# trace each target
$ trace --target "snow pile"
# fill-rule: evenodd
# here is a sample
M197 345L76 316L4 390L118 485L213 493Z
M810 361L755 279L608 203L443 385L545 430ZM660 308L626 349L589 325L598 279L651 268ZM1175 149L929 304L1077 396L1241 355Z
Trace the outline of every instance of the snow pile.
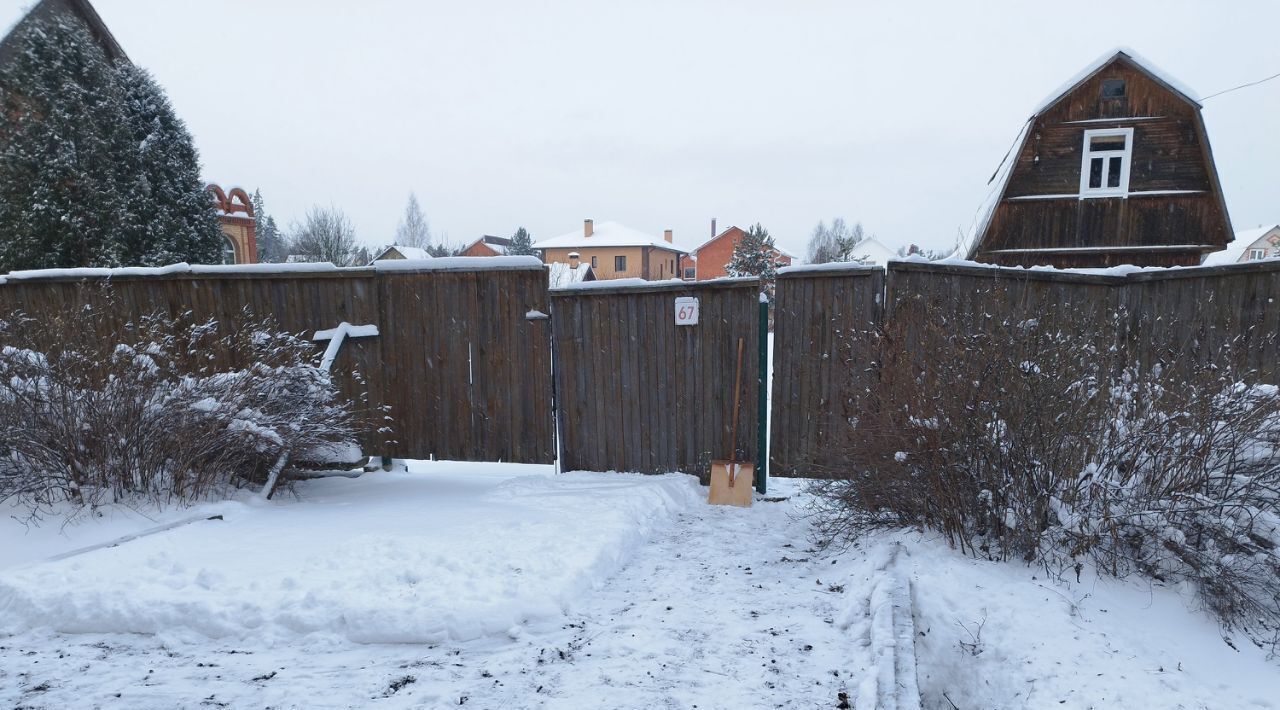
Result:
M328 479L300 486L301 501L222 504L224 520L200 522L115 547L0 573L0 634L46 628L63 632L167 633L187 637L287 639L303 634L321 634L366 643L432 643L506 633L517 635L523 624L560 618L585 592L618 570L659 524L699 499L695 479L683 475L575 474L514 478L452 464L452 473L375 473L356 480Z

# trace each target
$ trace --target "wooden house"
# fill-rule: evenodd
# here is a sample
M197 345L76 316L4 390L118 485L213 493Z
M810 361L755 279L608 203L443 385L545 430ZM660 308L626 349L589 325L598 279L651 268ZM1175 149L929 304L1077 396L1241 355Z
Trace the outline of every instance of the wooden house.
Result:
M637 278L651 280L678 278L688 252L674 245L672 230L665 230L663 238L658 238L613 222L596 223L587 218L581 230L536 242L533 246L542 256L544 262L570 264L577 258L591 265L594 276L599 279Z
M1129 50L1116 50L1101 57L1038 106L1024 127L1008 162L1001 167L991 201L981 214L965 250L969 259L1004 265L1074 267L1101 267L1123 264L1158 266L1199 265L1205 254L1222 249L1233 235L1198 101L1192 92Z
M32 6L19 19L0 16L0 31L9 30L0 41L0 64L5 64L12 60L18 44L15 36L19 30L32 23L49 21L58 18L68 18L84 24L88 29L90 34L103 50L109 61L116 62L129 62L128 57L92 5L88 0L41 0ZM11 26L2 24L12 19L17 19Z
M462 256L499 256L506 255L507 250L511 243L511 239L488 235L484 235L470 244L458 254Z
M727 268L737 244L745 237L746 232L737 226L732 226L718 233L713 219L712 224L712 238L695 249L693 253L694 259L694 279L701 281L728 276ZM792 264L793 256L778 247L774 258L780 266L788 266Z

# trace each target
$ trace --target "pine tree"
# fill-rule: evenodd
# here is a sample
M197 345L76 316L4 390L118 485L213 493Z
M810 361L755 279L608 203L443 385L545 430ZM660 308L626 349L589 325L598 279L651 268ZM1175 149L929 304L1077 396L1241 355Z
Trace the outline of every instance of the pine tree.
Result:
M431 235L428 222L420 206L415 194L411 191L404 215L396 230L395 243L399 245L426 249L431 243Z
M121 88L116 73L83 24L58 16L50 21L28 23L19 33L13 60L0 69L0 112L6 118L0 136L0 250L0 271L35 268L122 265L122 251L113 240L120 228L144 215L131 212L129 190L137 184L127 176L137 168L137 151L132 149Z
M532 246L532 238L525 228L519 227L512 237L511 242L506 251L507 255L536 255L536 251Z
M126 265L157 266L180 262L214 264L220 261L224 238L214 207L201 179L198 155L184 122L177 117L166 94L146 70L124 63L118 66L118 75L123 94L126 119L137 153L132 162L130 200L131 209L124 227L112 237L120 243L120 261Z
M732 276L757 276L763 281L771 283L776 277L778 265L778 252L773 239L758 222L746 232L743 238L736 243L730 260L725 269Z
M281 263L288 257L286 240L279 229L273 217L267 213L264 200L261 195L260 190L256 189L251 199L254 211L258 254L258 261L262 263Z

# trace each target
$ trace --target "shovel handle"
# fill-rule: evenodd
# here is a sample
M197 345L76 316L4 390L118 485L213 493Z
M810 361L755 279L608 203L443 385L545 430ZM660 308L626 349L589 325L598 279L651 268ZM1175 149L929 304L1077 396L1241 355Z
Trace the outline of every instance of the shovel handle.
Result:
M744 348L744 339L740 337L738 340L736 372L735 377L734 403L732 419L731 440L730 448L726 458L730 461L736 461L736 439L739 413L742 363Z

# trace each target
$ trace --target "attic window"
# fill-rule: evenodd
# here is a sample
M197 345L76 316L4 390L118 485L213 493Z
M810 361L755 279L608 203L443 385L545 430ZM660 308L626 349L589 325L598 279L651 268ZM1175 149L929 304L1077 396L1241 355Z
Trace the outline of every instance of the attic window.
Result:
M1108 79L1103 81L1101 95L1101 99L1123 99L1126 95L1126 84L1124 79Z
M1129 189L1133 136L1133 128L1088 130L1084 131L1084 144L1080 184L1080 198L1093 197L1127 196Z

